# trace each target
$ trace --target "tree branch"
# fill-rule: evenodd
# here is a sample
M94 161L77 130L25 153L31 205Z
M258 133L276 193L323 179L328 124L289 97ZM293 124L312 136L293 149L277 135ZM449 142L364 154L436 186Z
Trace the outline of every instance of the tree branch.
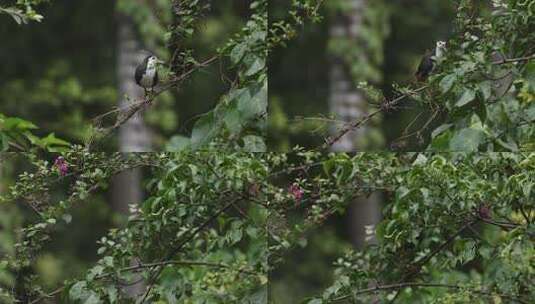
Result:
M508 59L504 58L504 59L492 62L492 64L497 65L502 65L502 64L518 62L523 61L528 61L532 59L535 59L535 54L530 55L516 58L512 58Z
M472 293L477 294L488 296L495 296L495 295L520 303L525 304L529 303L520 298L520 297L508 294L503 294L495 293L488 291L480 290L469 288L459 285L436 283L405 282L404 283L400 283L385 285L379 285L366 289L358 290L352 294L356 296L359 295L381 291L395 290L399 290L407 287L426 288L443 288L461 290L466 290ZM351 295L347 295L342 297L336 298L329 302L337 302L342 301L348 299Z
M359 128L373 117L382 112L386 112L394 108L405 99L413 94L426 90L430 86L424 86L409 92L390 101L386 100L381 106L380 108L375 111L368 114L360 119L355 121L348 124L344 127L336 134L330 137L328 137L322 147L325 150L329 148L338 141L349 132Z
M124 268L118 270L119 273L128 272L132 271L133 272L148 268L152 268L158 266L174 265L197 266L203 266L221 268L226 268L231 269L231 266L223 263L218 263L198 261L174 260L168 260L170 261L165 261L150 263L140 264ZM104 279L112 276L118 272L109 272L98 276L94 279ZM249 270L243 269L239 269L238 272L243 273L251 275L257 275L257 273Z
M421 271L422 267L430 261L434 256L440 252L452 242L466 229L468 228L476 222L477 222L477 219L470 221L464 225L445 241L425 257L414 265L413 265L412 269L414 269L403 277L402 282L411 279ZM394 303L400 293L401 289L400 287L394 297L389 303L390 304Z
M216 55L194 66L189 70L179 76L173 78L168 82L160 87L158 90L151 94L147 94L143 99L135 101L125 108L119 108L100 115L93 119L95 127L99 128L101 123L104 118L112 114L117 113L117 117L115 122L112 126L102 129L101 134L97 134L99 138L104 138L110 135L114 131L120 127L133 117L134 115L150 105L155 98L164 92L176 86L181 82L188 78L192 73L201 68L208 66L215 61L220 58L220 55ZM87 144L87 146L91 146L92 139Z

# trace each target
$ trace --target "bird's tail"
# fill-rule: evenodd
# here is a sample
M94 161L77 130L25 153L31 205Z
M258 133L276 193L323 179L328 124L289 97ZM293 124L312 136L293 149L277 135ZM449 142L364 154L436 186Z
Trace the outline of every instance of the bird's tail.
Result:
M425 82L426 78L425 76L420 73L416 72L414 76L415 76L415 81L418 82Z

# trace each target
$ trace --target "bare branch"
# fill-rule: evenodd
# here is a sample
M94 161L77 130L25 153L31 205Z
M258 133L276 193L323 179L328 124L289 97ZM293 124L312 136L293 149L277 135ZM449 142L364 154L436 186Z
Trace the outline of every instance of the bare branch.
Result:
M348 124L343 128L337 134L327 138L325 143L322 145L322 149L327 149L331 146L338 141L349 132L359 128L371 119L378 114L382 112L386 112L394 108L400 104L404 100L409 97L413 94L426 90L429 86L424 86L409 92L390 101L385 100L385 101L381 107L375 111L368 114L360 119L355 121Z

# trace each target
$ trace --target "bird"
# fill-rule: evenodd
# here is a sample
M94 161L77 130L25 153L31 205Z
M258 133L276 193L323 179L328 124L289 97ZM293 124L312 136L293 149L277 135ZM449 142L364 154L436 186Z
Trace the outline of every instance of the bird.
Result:
M158 84L159 79L158 78L157 63L161 62L156 56L152 55L147 55L143 62L136 67L135 74L135 79L136 83L144 89L145 94L146 96L149 89L152 93L154 87Z
M443 57L445 52L446 46L446 42L442 41L437 41L435 50L434 54L432 53L426 54L422 59L415 74L416 78L419 82L424 82L434 70L437 64L437 60Z

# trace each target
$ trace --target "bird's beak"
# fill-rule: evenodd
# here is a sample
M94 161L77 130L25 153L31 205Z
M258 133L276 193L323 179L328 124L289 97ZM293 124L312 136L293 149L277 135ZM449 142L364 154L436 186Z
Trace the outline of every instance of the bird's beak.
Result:
M162 60L158 59L155 61L160 64L164 64L166 63Z

